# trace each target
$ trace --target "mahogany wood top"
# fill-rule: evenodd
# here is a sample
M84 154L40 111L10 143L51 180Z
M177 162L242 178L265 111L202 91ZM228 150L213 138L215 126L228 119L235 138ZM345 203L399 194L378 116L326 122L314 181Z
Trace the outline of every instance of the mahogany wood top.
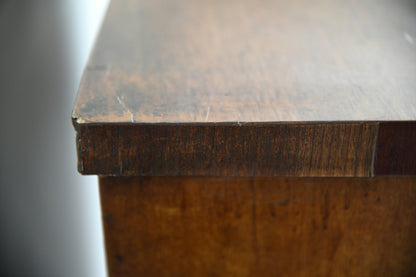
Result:
M369 0L365 1L321 0L313 1L253 0L145 1L112 1L94 51L86 68L73 116L79 123L138 122L145 123L246 122L412 120L416 120L416 5L414 1L396 0Z
M416 150L413 146L393 167L386 165L400 140L390 140L385 134L379 144L378 133L402 121L400 134L414 134L416 115L416 3L406 0L377 0L357 1L328 0L306 1L261 0L139 1L130 0L111 2L94 50L86 67L72 116L78 135L79 170L86 174L121 175L240 175L351 176L373 176L375 163L379 174L416 174ZM377 145L382 145L382 156L377 155ZM386 120L393 123L381 126ZM408 138L405 143L414 143Z

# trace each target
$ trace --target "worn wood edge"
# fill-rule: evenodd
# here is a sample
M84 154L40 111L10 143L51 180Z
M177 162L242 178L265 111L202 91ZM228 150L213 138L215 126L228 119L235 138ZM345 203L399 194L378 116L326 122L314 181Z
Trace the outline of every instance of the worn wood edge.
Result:
M171 121L151 122L136 120L133 122L126 121L118 122L119 121L111 122L94 121L78 116L73 109L71 117L71 121L76 132L80 126L115 126L130 125L134 126L149 125L185 125L189 126L196 125L212 125L219 126L224 125L229 126L252 125L306 125L329 124L374 124L387 123L391 124L400 123L416 123L416 121L410 120L340 120L330 121L326 120L318 121L203 121L187 122Z
M194 121L190 122L176 121L158 121L152 122L136 120L134 122L128 121L97 121L82 117L73 110L71 115L71 119L73 126L76 131L78 130L79 126L89 126L100 125L104 126L121 125L134 125L138 126L143 125L190 125L188 126L197 125L218 125L216 126L225 125L233 126L240 125L300 125L329 124L362 124L366 123L371 124L378 124L381 122L413 122L408 120L377 120L379 119L371 120L326 120L318 121L314 120L308 121L299 121L295 120L287 121Z
M261 176L338 177L369 177L374 176L374 162L377 131L378 122L364 122L360 121L346 122L261 122L197 123L184 124L172 123L147 124L131 123L110 123L106 124L88 123L82 123L73 117L73 124L77 134L78 172L85 175L128 176ZM292 135L292 139L297 140L298 144L289 145L287 141L280 145L273 145L273 149L280 151L286 147L295 147L291 153L283 153L283 156L288 157L288 162L293 167L287 168L280 164L279 170L267 169L268 165L263 161L257 162L261 165L260 170L255 171L258 164L248 161L234 160L237 164L234 169L230 170L233 166L219 162L211 163L195 169L193 164L182 159L180 161L185 164L182 169L168 170L160 160L152 158L145 163L131 146L131 142L120 137L137 137L143 128L155 128L162 131L174 128L179 128L183 137L188 137L187 131L197 128L205 129L215 133L215 130L238 130L244 128L250 132L258 128L265 130L265 134L256 134L254 136L269 140L270 135L266 133L275 128L306 128L307 132ZM302 155L310 160L319 159L316 155L317 151L312 148L310 142L306 141L309 146L301 153L301 157L297 160L293 151L299 152L298 146L302 144L302 138L320 130L325 134L326 127L339 133L341 127L357 131L359 127L364 130L368 142L364 146L348 131L349 137L341 143L347 145L343 151L348 157L343 157L342 153L338 153L337 158L330 163L322 164L322 162L311 166L301 161ZM255 144L254 140L247 139L242 141L242 148L251 149L249 156L239 153L230 154L226 151L227 143L217 146L205 140L203 144L211 144L204 147L197 145L199 151L210 152L215 146L219 149L213 157L202 154L202 158L223 161L234 161L229 155L258 158L257 150L270 159L270 155ZM164 145L157 155L165 157L172 164L172 153L164 153L175 148L171 145ZM334 139L327 133L322 144L335 142L340 146L339 141L344 139L342 135ZM349 147L360 156L357 161L358 165L353 165L352 161L357 158L345 151ZM148 163L155 164L157 169L143 169ZM192 150L190 161L200 162L192 157ZM361 140L361 131L355 134ZM323 145L324 150L331 152L327 146ZM101 153L94 153L95 149L100 149ZM149 144L149 137L143 139ZM358 149L354 148L354 143L358 145ZM220 151L224 151L222 155L217 155ZM127 130L127 134L119 135ZM278 160L272 159L275 164ZM197 153L200 157L202 153ZM335 167L331 163L336 163ZM224 166L229 168L224 170ZM238 137L235 133L234 138Z

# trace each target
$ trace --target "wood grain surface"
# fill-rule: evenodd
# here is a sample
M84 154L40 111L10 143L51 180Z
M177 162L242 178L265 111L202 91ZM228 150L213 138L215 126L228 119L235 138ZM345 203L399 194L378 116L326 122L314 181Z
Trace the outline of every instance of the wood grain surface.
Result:
M111 1L100 35L83 76L72 117L78 137L79 171L84 174L121 175L322 176L374 176L375 156L378 160L377 171L382 175L416 175L414 139L390 139L387 129L394 130L395 122L416 122L416 3L408 0L323 0L309 1L303 0L285 1L281 0L139 1ZM407 160L389 165L392 158ZM393 127L377 129L383 123ZM406 128L399 134L412 132Z
M365 178L219 178L177 177L100 177L100 186L108 264L110 276L300 276L416 276L416 178L401 177Z
M86 68L73 115L76 124L120 122L156 123L255 122L407 120L416 120L416 3L408 0L318 0L314 1L298 0L232 0L166 1L162 0L142 1L112 1L94 51Z
M275 176L331 176L368 177L373 175L377 127L376 123L360 123L334 124L263 124L247 125L229 124L217 125L207 124L203 125L149 124L144 125L134 124L110 125L81 125L78 131L78 147L79 171L85 174L92 174L122 176Z

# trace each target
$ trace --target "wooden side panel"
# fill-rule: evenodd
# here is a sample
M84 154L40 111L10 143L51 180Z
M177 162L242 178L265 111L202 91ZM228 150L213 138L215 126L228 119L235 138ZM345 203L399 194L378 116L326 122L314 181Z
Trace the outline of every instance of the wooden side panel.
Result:
M138 177L134 178L100 177L100 185L108 262L110 276L416 276L416 178L405 177L363 178L209 178L187 177Z
M379 131L375 167L375 174L380 175L416 175L416 122L382 122L379 127Z
M371 176L372 172L377 129L376 123L291 124L250 124L244 125L231 123L226 125L178 125L174 124L138 125L129 124L123 125L80 125L78 132L79 171L84 174L91 174L125 176L285 176Z

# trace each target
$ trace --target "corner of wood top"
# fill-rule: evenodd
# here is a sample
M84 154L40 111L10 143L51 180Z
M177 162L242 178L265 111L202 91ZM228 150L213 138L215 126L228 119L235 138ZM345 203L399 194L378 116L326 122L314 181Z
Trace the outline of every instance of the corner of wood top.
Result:
M80 121L79 123L79 118L72 116L71 118L72 124L75 130L76 131L78 132L79 131L79 127Z
M81 117L78 116L73 113L71 117L72 124L76 132L79 132L80 126L83 124L85 124L89 122L87 121Z
M83 175L87 175L87 174L84 167L84 158L82 154L84 152L82 140L81 130L81 126L87 122L81 118L76 116L74 112L71 117L72 124L76 132L76 142L77 162L77 169L79 173Z

